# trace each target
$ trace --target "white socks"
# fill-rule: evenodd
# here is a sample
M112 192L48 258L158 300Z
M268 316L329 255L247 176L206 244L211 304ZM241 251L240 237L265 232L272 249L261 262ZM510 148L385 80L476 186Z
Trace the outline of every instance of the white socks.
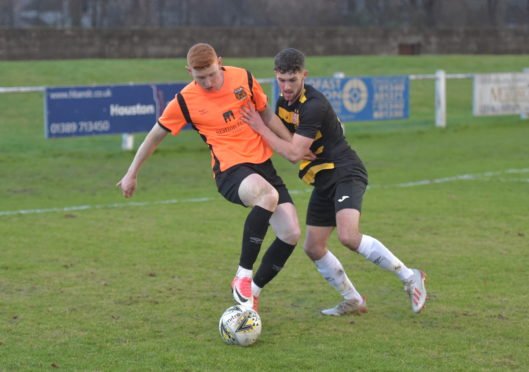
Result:
M252 278L253 270L249 270L244 268L240 266L238 266L238 269L236 273L236 277L240 278L247 277Z
M258 286L252 281L251 287L252 291L252 295L258 297L259 297L260 293L262 289L262 288Z
M339 260L329 251L320 259L315 261L314 261L320 274L343 296L345 300L354 300L360 302L364 301L353 285L347 276Z
M249 270L239 266L236 275L236 277L240 278L247 277L252 278L253 272L253 270ZM252 280L251 288L252 290L252 294L257 297L259 296L262 289L262 288L257 286Z
M365 257L366 259L380 267L395 273L402 282L414 274L412 270L408 268L396 257L378 240L370 236L364 234L362 237L361 242L356 252Z

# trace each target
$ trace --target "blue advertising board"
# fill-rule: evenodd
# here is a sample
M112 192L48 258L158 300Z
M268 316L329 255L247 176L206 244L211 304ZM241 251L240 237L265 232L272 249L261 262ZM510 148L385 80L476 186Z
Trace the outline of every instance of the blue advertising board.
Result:
M87 86L45 88L45 134L46 138L128 133L148 132L161 114L169 101L184 87L187 83L166 83L162 84Z
M356 77L334 78L308 78L304 81L324 94L331 104L342 122L378 120L404 119L409 117L409 76L382 76L380 77ZM274 104L279 94L279 89L276 80L273 85Z

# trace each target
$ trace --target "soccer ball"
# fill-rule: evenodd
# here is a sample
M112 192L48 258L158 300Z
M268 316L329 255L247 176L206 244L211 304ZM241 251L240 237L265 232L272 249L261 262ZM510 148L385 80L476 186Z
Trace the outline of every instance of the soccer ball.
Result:
M251 309L244 309L238 304L227 309L222 315L219 322L219 330L221 337L227 344L232 345L247 346L252 345L256 341L260 334L262 325L260 317L258 313Z

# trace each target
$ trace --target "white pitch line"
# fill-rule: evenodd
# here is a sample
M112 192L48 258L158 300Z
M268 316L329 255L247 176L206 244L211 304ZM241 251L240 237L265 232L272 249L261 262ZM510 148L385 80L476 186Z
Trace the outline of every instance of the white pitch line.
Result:
M522 169L511 169L503 171L490 172L486 172L477 174L466 174L450 177L441 178L430 180L425 180L413 182L403 183L397 184L392 187L410 187L441 183L447 182L451 182L461 180L480 180L488 178L495 176L506 174L516 174L525 173L529 172L529 168L524 168Z
M103 205L87 205L64 207L37 209L30 209L10 211L0 211L0 216L7 216L33 214L57 212L62 212L79 211L91 209L104 209L137 206L144 206L170 204L185 203L193 203L211 201L217 199L214 197L204 197L200 198L174 199L148 202L134 202L118 203ZM529 173L529 168L521 169L510 169L503 171L488 172L473 174L465 174L456 176L410 182L402 183L391 185L371 185L367 188L393 188L397 187L401 188L421 186L463 180L481 180L500 175L509 174L514 174ZM303 190L290 190L290 194L300 194L306 192L310 192L311 189L305 189ZM518 179L516 181L529 182L529 179ZM506 181L504 178L502 181Z
M105 205L86 205L57 208L33 209L10 211L0 211L0 216L21 215L30 214L57 212L64 212L85 210L92 209L102 209L117 208L135 206L145 206L166 204L187 203L204 202L216 199L212 197L204 197L202 198L176 199L148 202L137 202L117 203Z

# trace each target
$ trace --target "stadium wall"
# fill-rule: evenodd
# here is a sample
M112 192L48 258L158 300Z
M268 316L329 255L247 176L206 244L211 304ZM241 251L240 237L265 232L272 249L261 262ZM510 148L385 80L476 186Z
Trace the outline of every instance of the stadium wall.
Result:
M304 28L191 28L187 27L168 29L34 29L0 29L0 60L69 59L100 58L172 58L185 57L188 47L197 42L205 41L215 46L221 56L228 57L272 57L281 49L287 47L295 47L302 50L308 55L386 55L409 54L529 54L529 27L523 30L495 29L436 30L388 29L363 29L343 27L310 29Z

